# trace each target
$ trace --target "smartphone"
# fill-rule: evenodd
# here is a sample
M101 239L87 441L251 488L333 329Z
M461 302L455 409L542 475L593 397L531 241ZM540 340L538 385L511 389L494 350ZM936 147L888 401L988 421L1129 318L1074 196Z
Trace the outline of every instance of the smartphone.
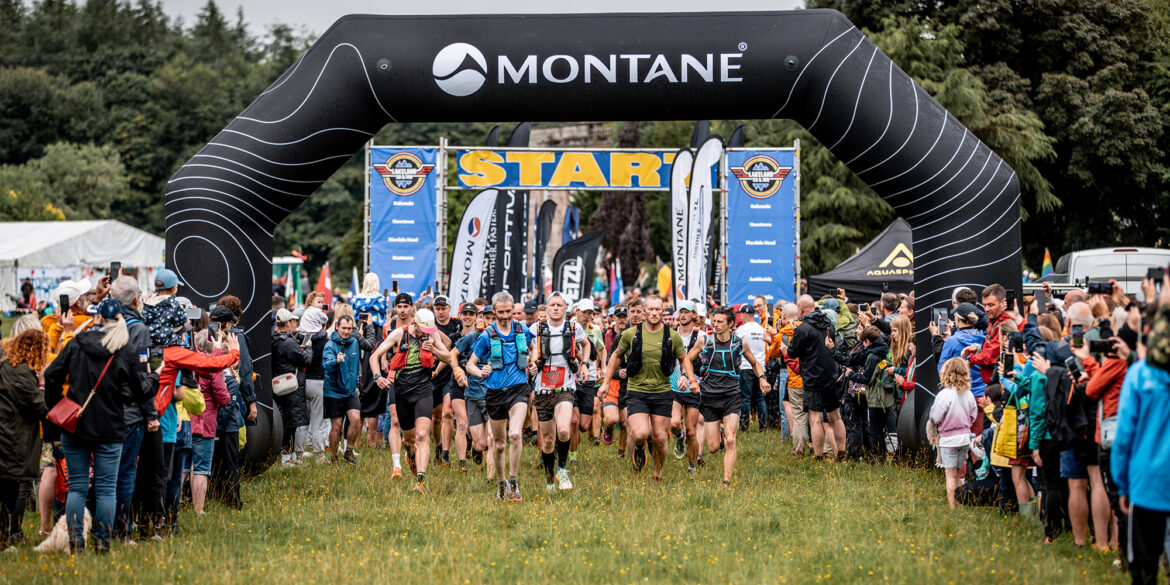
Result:
M211 321L208 326L209 332L213 334L218 334L219 328L219 322Z
M887 282L882 282L882 290L883 294L889 292L889 283Z
M390 289L396 293L397 293L399 289L398 286L398 280L393 280L392 283L392 289Z
M1091 295L1099 294L1104 295L1112 295L1112 285L1107 282L1090 282L1088 285L1088 294Z
M1078 380L1084 373L1074 356L1069 356L1064 362L1071 376L1074 381Z
M188 320L196 321L202 319L202 309L195 307L188 307L186 310L186 316Z
M1006 289L1006 299L1005 297L1006 310L1010 310L1013 309L1012 303L1016 298L1016 293L1015 289Z
M1072 340L1071 347L1080 348L1084 346L1083 331L1083 326L1079 324L1072 324L1070 330Z
M1091 353L1102 354L1108 354L1114 351L1112 342L1105 340L1090 340L1089 345L1089 350Z
M384 288L383 292L383 296L386 297L390 296L389 295L389 290L391 289Z
M58 299L60 312L63 314L71 305L67 294L61 294Z
M109 274L111 281L119 277L119 273L121 269L121 263L116 261L111 263L109 269Z
M1012 332L1009 336L1009 343L1012 352L1019 353L1023 353L1025 350L1025 345L1022 333L1018 332Z
M364 323L367 318L369 314L366 312L362 312L357 314L356 318L358 322L362 322Z
M1047 295L1042 288L1035 291L1034 295L1034 299L1037 304L1038 312L1042 314L1046 312L1048 301Z
M860 303L858 306L859 311L865 313L869 312L870 310L870 304L868 303Z
M946 308L934 308L932 311L932 319L937 325L940 331L945 331L948 319L948 314Z
M1147 271L1147 275L1146 277L1156 282L1160 282L1163 278L1166 269L1161 267L1150 267Z

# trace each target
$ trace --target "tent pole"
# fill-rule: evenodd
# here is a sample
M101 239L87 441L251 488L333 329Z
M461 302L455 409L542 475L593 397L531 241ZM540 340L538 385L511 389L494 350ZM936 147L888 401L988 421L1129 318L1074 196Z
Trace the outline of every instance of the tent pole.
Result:
M801 225L800 202L800 139L794 140L794 169L795 173L794 194L794 209L795 227L794 232L795 262L794 271L795 275L794 290L795 288L794 300L798 298L801 293L800 285L801 281Z

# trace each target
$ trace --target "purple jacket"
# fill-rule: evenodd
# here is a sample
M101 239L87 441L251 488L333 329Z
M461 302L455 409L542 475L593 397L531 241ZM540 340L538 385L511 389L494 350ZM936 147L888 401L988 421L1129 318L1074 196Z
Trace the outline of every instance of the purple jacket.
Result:
M930 420L937 425L940 437L945 437L969 433L978 413L978 409L974 395L969 390L958 395L954 388L947 387L942 389L936 396L930 411Z
M209 438L215 438L217 430L217 419L219 407L226 406L231 402L231 396L227 389L222 372L216 372L213 376L197 375L200 390L204 396L205 408L200 415L191 415L192 431L194 436ZM210 355L217 356L224 352L217 348Z

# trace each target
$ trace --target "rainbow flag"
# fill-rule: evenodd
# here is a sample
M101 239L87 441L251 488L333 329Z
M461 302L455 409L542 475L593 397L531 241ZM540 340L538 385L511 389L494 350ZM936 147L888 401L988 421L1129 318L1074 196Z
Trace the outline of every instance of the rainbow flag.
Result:
M1049 250L1045 248L1044 256L1042 265L1041 276L1046 276L1054 272L1050 254Z

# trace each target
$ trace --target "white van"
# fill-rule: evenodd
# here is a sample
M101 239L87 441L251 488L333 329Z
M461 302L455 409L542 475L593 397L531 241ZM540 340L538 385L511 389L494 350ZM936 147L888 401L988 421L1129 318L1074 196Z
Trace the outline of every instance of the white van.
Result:
M1117 248L1102 248L1072 252L1068 258L1067 271L1068 282L1085 288L1088 282L1106 282L1110 279L1115 279L1124 289L1126 294L1136 294L1141 301L1140 288L1142 279L1146 277L1148 269L1158 267L1164 268L1170 265L1170 250L1165 249L1138 247L1119 247Z

